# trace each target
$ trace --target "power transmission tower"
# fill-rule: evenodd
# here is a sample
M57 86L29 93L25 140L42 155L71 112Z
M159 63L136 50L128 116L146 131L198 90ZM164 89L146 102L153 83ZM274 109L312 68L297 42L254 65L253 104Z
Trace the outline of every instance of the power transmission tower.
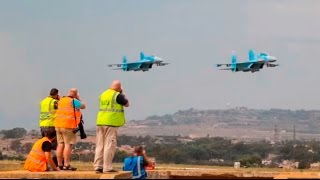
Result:
M296 139L296 135L295 126L294 124L293 137L293 141L295 144Z
M280 138L279 137L279 133L277 125L275 125L274 134L274 142L277 143L278 143Z

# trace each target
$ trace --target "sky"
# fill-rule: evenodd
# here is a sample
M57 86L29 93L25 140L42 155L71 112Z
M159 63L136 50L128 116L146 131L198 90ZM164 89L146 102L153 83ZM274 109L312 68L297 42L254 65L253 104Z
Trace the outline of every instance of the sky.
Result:
M320 1L314 0L155 0L110 0L106 1L100 0L0 0L0 7L0 122L0 129L8 129L16 127L23 127L27 129L38 129L39 103L53 87L60 89L60 95L66 95L68 88L77 87L81 97L87 103L87 108L83 111L85 127L95 127L99 95L108 88L111 82L116 79L121 81L126 95L130 102L130 107L125 109L127 121L143 119L151 115L164 115L191 108L203 110L210 109L222 109L240 106L256 109L267 109L274 108L291 109L320 110L319 96L320 88L318 82L320 62L318 58L320 43L320 10ZM240 61L246 60L249 48L257 53L264 52L276 57L280 66L273 68L265 68L256 73L220 71L215 67L215 63L230 63L231 51L235 51ZM154 54L161 57L171 64L167 66L153 68L147 72L134 72L112 71L107 65L113 63L121 63L123 56L127 56L129 62L138 59L141 51L147 54Z

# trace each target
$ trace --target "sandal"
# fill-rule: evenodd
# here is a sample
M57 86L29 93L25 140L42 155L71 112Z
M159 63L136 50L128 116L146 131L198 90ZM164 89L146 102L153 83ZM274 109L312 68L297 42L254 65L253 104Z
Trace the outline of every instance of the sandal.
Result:
M63 170L76 171L78 169L74 167L73 167L69 165L68 166L64 166L63 169Z

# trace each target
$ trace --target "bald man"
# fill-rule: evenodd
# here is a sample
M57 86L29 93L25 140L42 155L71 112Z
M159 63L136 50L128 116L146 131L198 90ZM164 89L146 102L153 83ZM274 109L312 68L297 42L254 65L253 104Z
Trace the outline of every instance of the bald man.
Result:
M68 96L62 97L58 103L57 116L55 120L55 127L57 134L57 140L58 144L57 151L57 157L58 165L59 169L64 170L71 170L73 171L77 169L73 167L70 164L71 153L73 145L77 142L76 134L73 130L77 128L81 118L81 114L80 109L85 109L86 106L84 101L80 99L78 91L76 88L71 88L68 92ZM62 163L64 159L64 164Z
M102 93L99 98L100 102L99 112L97 116L96 139L96 144L94 164L94 168L97 173L104 173L117 172L113 169L112 164L113 158L116 151L117 143L117 129L125 124L125 120L124 107L129 107L129 102L123 93L123 90L120 81L116 80L112 82L112 83L109 89Z

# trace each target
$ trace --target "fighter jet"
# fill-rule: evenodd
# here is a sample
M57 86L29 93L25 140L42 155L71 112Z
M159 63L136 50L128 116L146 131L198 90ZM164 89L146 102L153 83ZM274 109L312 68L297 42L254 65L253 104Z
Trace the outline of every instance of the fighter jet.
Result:
M224 66L228 68L226 68L218 69L221 70L230 70L233 72L243 71L244 72L251 72L253 73L258 71L264 67L265 64L267 68L268 67L275 67L280 65L278 64L272 64L277 61L276 57L272 56L269 55L265 53L261 53L256 56L255 55L253 51L254 50L249 50L248 56L249 54L249 60L247 61L241 62L237 62L237 57L233 51L233 53L231 59L231 64L218 64L215 66L219 67Z
M164 66L170 63L164 63L162 58L154 55L147 56L142 52L140 52L140 60L139 60L132 62L128 62L126 56L124 56L121 64L110 64L107 66L112 67L118 67L111 70L115 70L132 71L140 71L144 72L149 70L150 69L151 69L154 64L157 66Z

